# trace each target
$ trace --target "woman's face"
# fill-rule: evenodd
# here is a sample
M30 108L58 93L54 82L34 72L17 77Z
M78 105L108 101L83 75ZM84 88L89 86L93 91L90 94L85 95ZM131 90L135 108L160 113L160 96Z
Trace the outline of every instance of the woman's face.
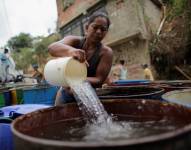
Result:
M106 18L102 17L96 17L98 18L94 18L96 19L86 27L86 37L90 40L94 42L100 42L105 36L108 30L108 26Z

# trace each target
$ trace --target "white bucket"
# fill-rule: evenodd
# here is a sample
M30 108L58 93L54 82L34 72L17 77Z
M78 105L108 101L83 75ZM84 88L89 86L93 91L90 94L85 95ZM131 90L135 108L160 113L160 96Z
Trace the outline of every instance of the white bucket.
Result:
M45 65L44 72L45 80L49 83L53 85L60 86L68 87L69 86L72 84L78 84L86 80L87 74L87 69L85 63L81 63L71 57L62 57L64 58L59 58L51 60Z

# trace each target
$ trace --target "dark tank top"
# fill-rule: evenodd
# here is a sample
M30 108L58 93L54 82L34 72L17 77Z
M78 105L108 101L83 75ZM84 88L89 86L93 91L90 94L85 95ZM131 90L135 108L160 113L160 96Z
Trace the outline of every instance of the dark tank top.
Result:
M100 43L98 43L96 47L96 49L94 53L89 60L87 60L89 64L89 67L87 67L87 77L94 77L96 76L96 72L98 65L100 61L100 53L102 44ZM86 39L83 37L80 41L79 47L77 48L82 49L84 44L84 43Z

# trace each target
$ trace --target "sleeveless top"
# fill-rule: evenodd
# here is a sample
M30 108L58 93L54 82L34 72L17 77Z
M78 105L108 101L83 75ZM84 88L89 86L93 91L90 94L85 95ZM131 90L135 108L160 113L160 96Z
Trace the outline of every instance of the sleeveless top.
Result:
M101 49L102 45L100 42L98 45L97 43L96 49L94 53L89 60L87 60L89 64L89 67L87 67L87 76L90 77L94 77L96 76L96 72L98 65L100 61L100 56L99 56ZM86 39L83 37L80 41L80 43L78 47L76 48L82 49Z

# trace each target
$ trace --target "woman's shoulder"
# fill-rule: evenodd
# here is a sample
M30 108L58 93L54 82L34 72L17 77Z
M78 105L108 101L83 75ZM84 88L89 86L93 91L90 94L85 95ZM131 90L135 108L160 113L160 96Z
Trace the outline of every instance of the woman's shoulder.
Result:
M108 54L113 54L113 51L109 46L102 44L102 52Z
M76 46L80 45L81 42L84 38L82 36L68 35L64 37L61 41L61 43L70 43L72 46Z
M68 40L79 41L84 38L82 36L68 35L64 37L63 40Z

